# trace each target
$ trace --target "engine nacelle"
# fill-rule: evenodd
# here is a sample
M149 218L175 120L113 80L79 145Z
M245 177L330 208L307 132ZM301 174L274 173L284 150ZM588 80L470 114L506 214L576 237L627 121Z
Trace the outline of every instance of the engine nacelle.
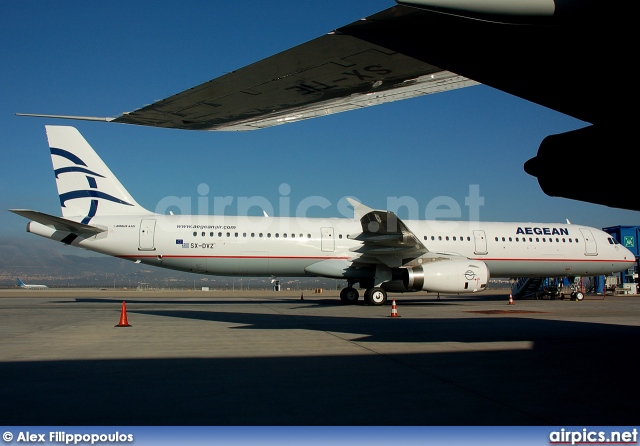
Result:
M631 172L616 171L615 163L594 159L590 154L602 152L603 148L619 148L628 147L637 136L628 137L631 133L622 132L615 128L594 125L560 134L547 136L540 145L537 156L527 161L524 166L525 171L538 179L539 184L545 194L554 197L561 197L623 209L640 210L638 202L625 192L637 189L637 178ZM616 172L615 182L605 181L606 175ZM568 175L559 175L558 171L563 168L568 169Z
M430 292L451 293L471 293L485 290L490 276L488 268L484 262L476 260L464 259L454 259L431 262L416 266L393 269L393 280L382 285L387 291L417 291L421 290Z

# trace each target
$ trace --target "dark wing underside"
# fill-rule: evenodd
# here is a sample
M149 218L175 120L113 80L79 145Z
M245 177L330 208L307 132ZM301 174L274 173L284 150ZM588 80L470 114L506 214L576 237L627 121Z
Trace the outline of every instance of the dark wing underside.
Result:
M572 21L558 25L501 23L454 16L403 5L397 5L310 41L112 120L121 123L198 130L250 130L421 95L444 91L482 83L593 124L614 121L624 111L604 106L630 87L614 76L630 66L631 56L619 53L628 32L625 27L603 26L608 16ZM608 62L615 60L615 68Z
M397 6L341 28L335 31L142 108L115 118L111 122L195 130L250 130L272 126L422 95L445 91L477 84L473 81L440 68L428 62L385 46L384 42L376 43L360 38L359 33L386 33L389 24L420 11L412 8ZM360 28L367 30L351 34Z

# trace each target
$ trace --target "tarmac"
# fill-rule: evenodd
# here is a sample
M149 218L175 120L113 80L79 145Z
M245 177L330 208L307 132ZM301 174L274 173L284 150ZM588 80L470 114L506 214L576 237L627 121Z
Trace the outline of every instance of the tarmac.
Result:
M640 295L587 295L583 301L559 300L515 300L511 306L508 291L492 291L470 296L450 296L421 293L389 296L389 303L382 307L340 304L337 291L314 292L204 291L16 290L0 290L0 424L7 426L160 426L242 426L246 425L375 426L636 425L640 411L637 358L640 341ZM392 317L391 298L396 300L397 317Z

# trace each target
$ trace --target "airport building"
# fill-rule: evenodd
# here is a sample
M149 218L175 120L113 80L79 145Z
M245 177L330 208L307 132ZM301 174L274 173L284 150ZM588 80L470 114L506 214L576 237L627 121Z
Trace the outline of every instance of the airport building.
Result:
M630 250L635 255L636 261L635 269L631 269L620 273L619 284L637 283L638 273L640 270L640 249L638 245L638 241L640 234L640 226L614 226L601 229L609 234L622 245Z

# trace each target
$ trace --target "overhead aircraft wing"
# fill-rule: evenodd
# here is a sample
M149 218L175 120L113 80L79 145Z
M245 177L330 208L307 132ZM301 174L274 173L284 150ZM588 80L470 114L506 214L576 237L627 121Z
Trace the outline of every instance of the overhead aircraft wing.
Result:
M398 0L396 5L335 30L325 35L152 104L116 117L83 117L63 115L31 115L196 130L252 130L382 103L474 85L481 83L568 115L592 125L584 128L546 138L536 156L525 165L525 171L536 177L545 194L626 209L640 210L640 204L619 192L636 188L634 175L619 175L614 182L593 183L590 176L602 174L601 164L586 153L601 154L604 148L623 148L636 139L635 115L628 110L637 97L638 84L629 80L629 73L634 73L635 16L622 5L600 0L497 0L475 1L434 0ZM569 169L569 176L557 175L557 167Z
M441 92L478 84L473 81L388 47L365 40L350 32L355 28L368 28L367 33L384 32L388 22L416 12L415 9L397 6L358 21L310 41L219 77L134 111L124 113L116 117L100 117L20 113L17 115L100 121L191 130L252 130L423 95Z
M612 109L600 106L610 100L611 95L628 90L628 83L607 81L607 88L595 88L597 79L589 75L588 63L597 61L598 54L605 55L615 54L615 48L625 44L617 29L594 33L593 26L612 17L605 0L572 3L567 0L489 0L485 2L455 2L444 0L398 0L399 4L334 30L327 34L154 103L116 117L27 114L33 116L105 121L129 124L193 130L252 130L369 106L483 83L590 123L613 120Z

